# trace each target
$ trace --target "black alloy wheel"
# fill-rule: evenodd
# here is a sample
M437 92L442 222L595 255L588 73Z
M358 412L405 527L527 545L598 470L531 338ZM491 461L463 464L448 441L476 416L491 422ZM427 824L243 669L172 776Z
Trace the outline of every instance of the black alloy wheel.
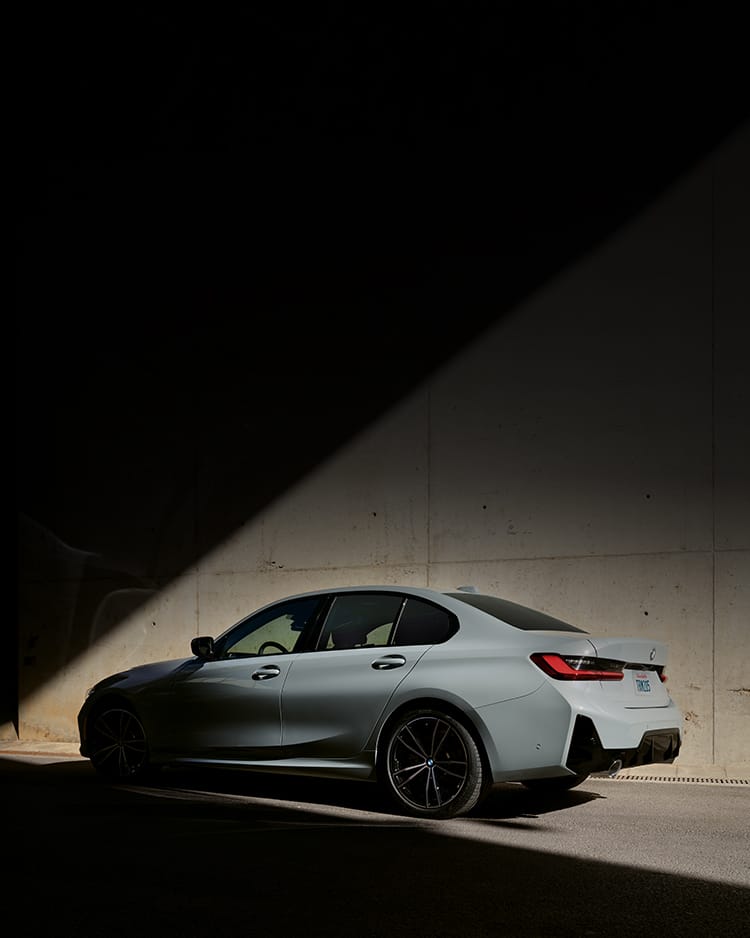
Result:
M483 794L485 774L479 750L470 732L457 720L448 714L434 710L419 710L403 715L390 731L383 753L381 776L389 794L401 810L412 816L431 818L451 818L467 813L478 803Z
M144 727L133 711L123 706L115 706L98 711L92 718L88 741L89 757L96 771L108 778L115 780L132 780L145 774L148 766L148 746Z

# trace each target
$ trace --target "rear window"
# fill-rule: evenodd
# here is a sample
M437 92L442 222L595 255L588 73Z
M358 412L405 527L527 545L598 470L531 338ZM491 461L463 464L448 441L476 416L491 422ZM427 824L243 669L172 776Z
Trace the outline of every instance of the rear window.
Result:
M488 595L464 592L453 592L446 594L454 598L460 600L519 629L528 631L549 630L585 633L585 631L568 623L546 614L511 601Z

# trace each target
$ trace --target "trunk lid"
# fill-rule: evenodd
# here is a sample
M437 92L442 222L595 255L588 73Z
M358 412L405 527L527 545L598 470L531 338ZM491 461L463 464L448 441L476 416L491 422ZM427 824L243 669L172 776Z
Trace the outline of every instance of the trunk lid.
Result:
M610 637L588 635L587 638L594 649L597 657L618 660L626 663L623 681L600 681L600 686L607 699L618 702L629 708L640 708L668 706L670 702L670 696L659 675L658 667L663 668L667 660L667 647L665 643L646 638Z

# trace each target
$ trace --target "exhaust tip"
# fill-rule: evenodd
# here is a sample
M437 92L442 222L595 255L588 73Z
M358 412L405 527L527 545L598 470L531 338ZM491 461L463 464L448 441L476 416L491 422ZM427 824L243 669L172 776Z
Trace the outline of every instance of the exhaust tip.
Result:
M617 759L612 762L606 773L608 777L613 778L617 775L622 768L622 759Z

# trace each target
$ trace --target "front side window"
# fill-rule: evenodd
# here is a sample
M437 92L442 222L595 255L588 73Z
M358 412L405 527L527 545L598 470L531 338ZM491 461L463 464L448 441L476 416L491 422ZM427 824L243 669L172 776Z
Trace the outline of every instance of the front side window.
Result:
M217 657L228 658L292 652L300 647L303 634L312 625L322 601L322 597L316 596L278 603L251 616L236 626L218 642Z

